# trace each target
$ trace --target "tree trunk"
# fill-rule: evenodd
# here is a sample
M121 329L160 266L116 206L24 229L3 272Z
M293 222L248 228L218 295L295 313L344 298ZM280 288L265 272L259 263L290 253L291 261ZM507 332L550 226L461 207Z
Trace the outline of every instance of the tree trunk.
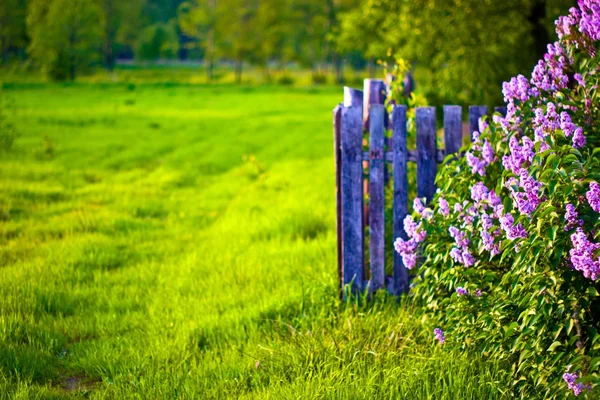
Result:
M114 15L113 0L105 0L104 3L105 23L104 46L104 63L105 67L111 72L114 68L115 62L113 49L115 36L116 34L113 28L114 19Z
M235 74L235 79L237 84L241 84L242 82L242 76L243 64L243 60L238 59L237 61L236 59Z
M370 78L370 79L374 77L375 71L374 64L372 59L369 59L368 62L367 66L368 78Z
M206 69L207 79L210 83L213 79L213 74L214 62L212 56L212 55L205 59L205 60Z
M334 53L334 61L335 71L336 81L339 85L340 84L344 83L343 64L342 58L338 53Z

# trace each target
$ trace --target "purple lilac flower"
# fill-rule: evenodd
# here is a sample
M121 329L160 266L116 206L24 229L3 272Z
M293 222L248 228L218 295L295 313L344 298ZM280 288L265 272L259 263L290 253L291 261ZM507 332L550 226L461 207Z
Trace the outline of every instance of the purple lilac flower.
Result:
M497 195L496 195L494 190L490 190L488 198L489 203L494 207L500 205L501 203L501 198Z
M489 126L488 122L482 117L478 119L478 126L479 132L484 133L485 131Z
M462 253L462 262L464 266L468 268L475 264L476 260L475 259L469 251L468 249L464 249Z
M396 251L401 255L403 262L406 268L410 270L416 265L416 251L418 246L417 242L413 239L407 241L401 238L397 238L394 243L394 247Z
M439 342L440 344L444 344L446 339L444 335L444 332L439 328L435 328L434 330L434 334L436 338Z
M518 75L517 77L513 77L509 82L504 82L502 91L504 96L504 101L507 103L513 100L513 99L517 99L522 102L526 102L530 97L530 85L527 79L522 75Z
M482 293L480 289L478 289L480 288L476 289L475 294L476 297L481 297L482 295Z
M586 145L586 137L584 136L582 128L577 128L574 132L572 140L573 147L576 148L580 148Z
M420 243L424 241L427 235L426 231L422 228L422 222L416 223L411 215L407 215L404 220L404 229L408 237L414 239L416 243Z
M572 373L569 372L570 366L569 366L566 371L563 375L563 380L567 383L568 389L572 391L575 396L577 396L582 393L583 389L587 391L591 390L591 385L586 385L582 383L577 383L577 381L580 377L580 374L578 372Z
M486 138L484 142L482 149L482 155L483 159L488 165L493 162L494 158L494 152L493 148L490 143Z
M574 234L571 235L571 239L573 246L569 253L572 268L583 273L584 277L596 281L600 275L600 262L598 258L594 258L594 254L600 247L600 245L589 241L583 229L579 227Z
M477 174L481 176L485 176L485 168L488 164L483 160L474 155L470 152L467 152L466 155L467 163L471 168L473 175Z
M579 21L579 31L583 34L587 36L593 41L600 40L600 6L596 0L579 0L578 4L581 10L581 14L577 13L576 16L580 15L581 19Z
M449 229L450 236L454 239L455 239L456 244L460 247L465 248L469 245L469 239L465 236L467 236L466 233L462 232L457 228L453 226L452 225Z
M456 203L453 208L454 208L454 212L457 213L461 213L463 211L463 207L460 203Z
M543 59L536 65L532 74L531 85L541 91L550 92L554 92L561 89L566 88L569 80L566 71L573 61L567 54L561 43L557 42L548 45L548 50Z
M576 73L575 75L574 73L574 78L578 83L581 86L585 86L585 81L582 75L578 73Z
M535 156L534 147L535 143L531 139L526 136L522 138L522 147L519 143L519 140L513 135L509 140L509 146L510 154L503 157L502 162L504 167L516 174L518 174L521 168L530 164Z
M500 249L500 247L499 243L495 243L494 235L490 234L487 230L481 230L480 233L484 246L485 249L490 252L492 256L494 256L499 253Z
M444 216L445 217L447 217L449 214L450 213L449 206L448 202L442 197L440 197L439 200L439 205L438 212Z
M596 182L591 182L590 185L589 189L586 194L586 197L589 204L594 211L599 212L600 212L600 185Z
M465 296L469 294L467 290L462 287L457 287L456 290L457 295L460 296Z
M427 208L423 205L422 201L420 198L416 198L413 202L413 209L423 218L429 220L432 216L433 218L433 213L431 209Z
M520 238L527 238L527 233L524 228L521 224L514 225L514 217L509 213L503 215L500 219L501 228L504 230L508 240L512 240Z
M478 203L484 200L488 200L489 190L484 183L480 182L479 182L472 186L471 191L471 196L472 200Z
M583 225L583 220L577 218L579 217L578 213L575 208L572 204L567 204L566 207L565 218L567 222L567 224L564 228L565 231L569 231L575 227Z
M566 137L569 137L574 134L575 129L577 129L577 126L573 123L569 114L565 111L563 111L560 115L560 127Z

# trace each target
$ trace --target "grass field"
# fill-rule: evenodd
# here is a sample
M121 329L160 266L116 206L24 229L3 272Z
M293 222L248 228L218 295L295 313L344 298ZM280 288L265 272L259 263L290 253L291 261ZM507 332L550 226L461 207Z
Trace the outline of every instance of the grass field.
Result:
M12 101L11 118L19 134L11 151L0 152L0 398L110 398L114 399L263 398L349 398L464 399L503 398L498 388L507 387L503 367L476 357L435 346L430 326L413 316L415 311L383 296L368 305L338 303L336 288L334 177L332 157L331 109L340 99L340 88L301 88L81 83L68 85L36 84L7 85L3 93Z

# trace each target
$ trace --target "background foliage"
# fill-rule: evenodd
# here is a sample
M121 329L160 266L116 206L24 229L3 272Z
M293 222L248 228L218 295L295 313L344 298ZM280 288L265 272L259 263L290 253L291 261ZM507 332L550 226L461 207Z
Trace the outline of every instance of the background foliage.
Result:
M129 0L79 0L65 3L61 0L5 0L0 5L0 49L4 66L30 59L52 79L72 79L94 67L103 67L111 71L118 60L202 60L209 80L215 79L215 65L224 63L231 65L236 75L236 81L241 83L245 64L261 68L266 81L272 80L274 70L281 71L292 64L309 69L316 84L332 78L341 83L349 66L358 70L368 66L368 76L376 76L375 68L377 60L392 61L400 56L414 67L428 71L422 77L429 103L487 103L494 105L500 102L499 84L520 71L530 69L553 36L553 20L574 4L574 0L445 1L433 0L402 1L382 0Z

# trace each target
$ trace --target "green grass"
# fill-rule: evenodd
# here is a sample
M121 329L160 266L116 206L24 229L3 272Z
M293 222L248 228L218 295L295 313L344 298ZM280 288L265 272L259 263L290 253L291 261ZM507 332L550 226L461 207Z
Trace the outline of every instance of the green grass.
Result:
M334 174L332 156L331 109L340 99L340 89L169 85L78 84L64 85L38 84L7 85L5 92L13 101L12 118L19 134L11 151L0 152L0 398L110 398L114 399L263 398L350 398L463 399L502 398L500 389L507 386L504 370L494 363L434 345L430 326L415 317L417 312L383 296L367 305L339 304L336 289Z

